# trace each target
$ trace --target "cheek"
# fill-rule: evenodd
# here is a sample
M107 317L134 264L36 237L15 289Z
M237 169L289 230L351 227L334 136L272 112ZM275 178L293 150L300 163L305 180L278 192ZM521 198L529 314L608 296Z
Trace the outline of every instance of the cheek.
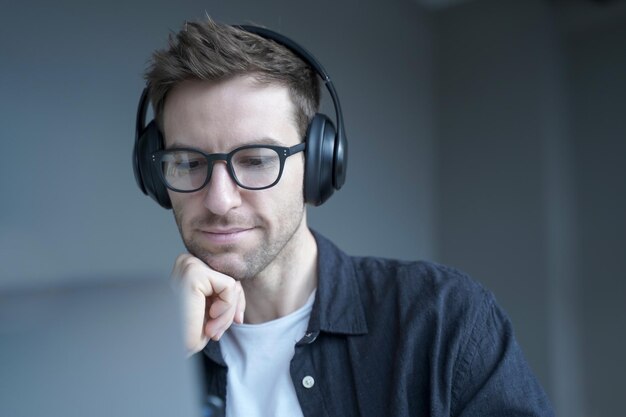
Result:
M244 198L244 211L253 213L269 222L283 222L287 219L283 218L290 215L304 205L303 196L303 188L302 175L287 178L285 175L276 186L265 190L247 192Z
M182 235L183 229L182 230L184 214L183 216L183 207L179 199L173 198L172 197L170 193L170 200L172 204L172 210L175 220L180 232L181 232Z
M171 202L172 204L172 208L174 212L177 217L181 216L183 212L184 202L184 201L180 196L178 193L174 193L168 190L168 194Z
M243 199L252 206L259 208L264 207L276 209L279 206L283 206L287 204L292 205L294 200L303 200L304 170L304 163L303 159L298 160L293 157L293 160L288 159L285 165L279 182L274 186L268 189L256 191L242 191Z
M303 187L304 183L303 176L303 171L300 167L299 169L294 169L289 172L290 176L285 176L277 186L275 196L277 203L283 206L286 205L291 205L303 203Z
M301 194L304 182L305 167L304 164L304 158L300 155L289 158L285 165L281 182L285 182L288 187L292 190L295 190L296 188L300 188L300 192Z
M198 211L195 207L198 203L191 195L169 192L170 199L172 203L172 209L177 223L179 228L182 228L182 226L192 220L194 213Z

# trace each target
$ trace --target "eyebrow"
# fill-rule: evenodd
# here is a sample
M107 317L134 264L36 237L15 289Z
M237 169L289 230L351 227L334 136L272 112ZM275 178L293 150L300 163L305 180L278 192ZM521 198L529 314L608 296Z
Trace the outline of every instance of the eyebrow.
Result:
M263 137L252 141L239 143L234 146L229 152L235 149L243 146L254 145L270 145L287 147L289 146L273 138L269 137ZM165 147L165 149L186 148L194 148L188 144L184 144L177 141L175 141L170 145Z

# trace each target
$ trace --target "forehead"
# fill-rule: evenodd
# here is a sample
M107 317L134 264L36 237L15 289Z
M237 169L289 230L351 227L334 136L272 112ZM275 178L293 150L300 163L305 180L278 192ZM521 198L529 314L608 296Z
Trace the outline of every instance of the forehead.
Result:
M226 152L240 145L263 142L268 139L289 146L299 143L294 107L286 87L274 83L260 84L251 76L239 76L220 81L212 81L190 80L182 82L170 91L165 102L163 114L163 123L166 147L183 145L203 149L212 152Z

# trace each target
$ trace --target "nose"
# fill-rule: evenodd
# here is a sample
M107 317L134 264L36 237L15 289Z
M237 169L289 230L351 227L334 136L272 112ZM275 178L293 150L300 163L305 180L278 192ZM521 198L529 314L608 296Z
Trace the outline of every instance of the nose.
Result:
M240 189L230 176L226 164L222 162L216 162L213 166L210 180L205 189L204 206L215 215L223 216L232 209L241 205L241 200Z

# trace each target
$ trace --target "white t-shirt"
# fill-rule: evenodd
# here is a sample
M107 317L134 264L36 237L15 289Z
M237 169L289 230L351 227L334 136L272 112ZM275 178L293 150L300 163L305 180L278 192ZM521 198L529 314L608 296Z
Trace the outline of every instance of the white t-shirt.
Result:
M315 290L304 306L289 315L261 324L233 324L224 334L220 342L223 356L228 368L227 378L226 417L296 417L303 416L290 374L290 363L295 351L295 344L305 335L315 295Z

